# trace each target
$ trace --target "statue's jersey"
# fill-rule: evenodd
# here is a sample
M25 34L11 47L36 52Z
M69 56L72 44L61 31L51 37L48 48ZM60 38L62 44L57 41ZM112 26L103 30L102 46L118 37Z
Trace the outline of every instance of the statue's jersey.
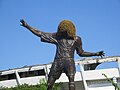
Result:
M78 54L79 54L83 51L82 48L81 38L77 36L75 40L71 39L64 38L58 37L56 37L56 33L46 33L42 32L41 37L41 41L44 42L55 44L57 48L56 51L55 59L68 58L74 58L74 53L76 49L77 53Z

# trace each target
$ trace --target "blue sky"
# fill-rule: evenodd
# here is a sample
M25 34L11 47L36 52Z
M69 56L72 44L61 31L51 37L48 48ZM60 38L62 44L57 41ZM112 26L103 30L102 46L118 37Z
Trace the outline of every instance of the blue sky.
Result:
M102 50L106 53L106 56L113 56L120 55L120 4L120 0L33 0L0 0L0 70L4 70L5 69L21 67L27 65L43 64L48 63L53 61L55 53L55 46L47 43L40 42L40 39L36 36L35 36L26 29L20 26L20 22L19 22L21 18L25 19L28 24L40 30L47 32L56 32L58 25L60 21L65 19L70 20L75 24L77 32L77 35L81 37L82 39L83 45L83 49L86 51L94 52ZM82 59L82 58L75 54L75 59ZM108 66L114 67L117 64L108 64ZM105 67L107 66L103 64L101 67Z

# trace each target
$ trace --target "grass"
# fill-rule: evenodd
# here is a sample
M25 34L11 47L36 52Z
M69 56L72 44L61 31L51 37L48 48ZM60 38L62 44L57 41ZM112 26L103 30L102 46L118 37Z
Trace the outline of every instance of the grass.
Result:
M0 90L47 90L47 82L46 84L45 80L40 80L40 83L36 85L31 85L25 84L14 87L9 88L5 87L0 87ZM53 90L58 90L59 88L59 84L55 84L53 88Z

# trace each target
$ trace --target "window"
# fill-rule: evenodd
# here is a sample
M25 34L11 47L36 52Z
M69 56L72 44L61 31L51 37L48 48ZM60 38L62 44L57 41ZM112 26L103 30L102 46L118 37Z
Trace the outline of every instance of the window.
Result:
M32 71L24 72L19 72L19 74L20 78L31 77L36 76L40 76L45 75L45 73L44 69L39 70ZM16 79L16 77L15 73L11 74L5 75L0 75L0 81L8 80L15 79Z

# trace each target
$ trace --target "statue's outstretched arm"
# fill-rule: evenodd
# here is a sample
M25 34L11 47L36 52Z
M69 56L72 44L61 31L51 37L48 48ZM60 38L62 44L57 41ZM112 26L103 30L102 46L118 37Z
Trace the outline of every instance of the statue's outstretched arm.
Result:
M26 28L34 34L39 37L41 36L41 31L39 31L34 28L33 28L26 23L22 18L20 21L21 22L21 26L22 26Z
M104 56L104 52L103 51L95 52L96 53L89 52L85 52L82 47L82 41L80 37L77 37L77 45L76 50L78 55L82 57L97 56L99 56L103 57Z
M85 57L94 56L99 56L103 57L104 56L104 52L103 51L95 52L97 53L85 52L84 51L79 54L81 57Z

